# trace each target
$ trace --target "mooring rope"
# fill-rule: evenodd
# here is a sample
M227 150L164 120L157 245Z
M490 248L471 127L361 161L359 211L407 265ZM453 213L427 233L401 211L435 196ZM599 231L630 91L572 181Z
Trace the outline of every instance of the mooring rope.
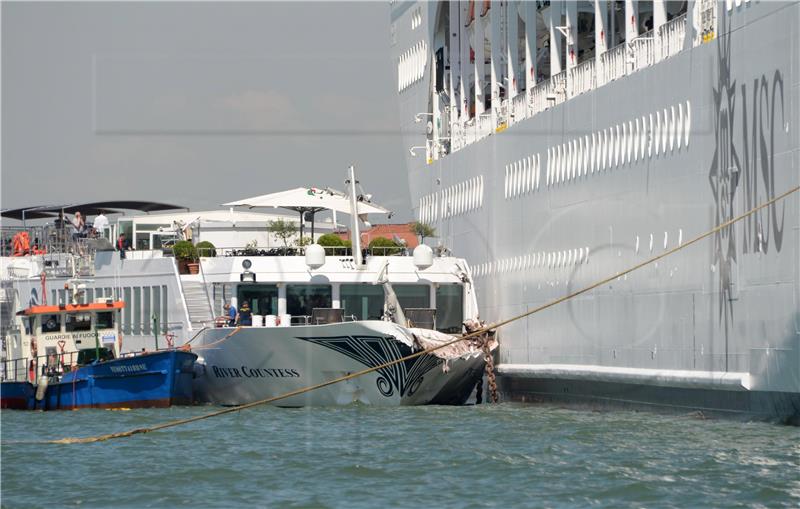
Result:
M368 374L447 347L458 342L473 338L532 315L581 295L688 247L779 201L800 190L800 185L784 193L729 220L702 234L659 255L653 257L622 271L554 300L536 307L526 312L455 338L451 341L366 369L314 385L298 389L276 396L188 418L168 422L148 427L91 437L79 438L66 438L35 443L63 444L99 442L141 434L182 425L275 402Z

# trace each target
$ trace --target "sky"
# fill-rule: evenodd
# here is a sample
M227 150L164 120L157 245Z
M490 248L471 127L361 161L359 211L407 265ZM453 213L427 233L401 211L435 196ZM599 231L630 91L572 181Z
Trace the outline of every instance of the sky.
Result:
M347 166L354 163L359 180L375 201L395 212L392 222L412 220L412 214L400 135L390 47L388 2L292 2L238 3L146 2L28 3L2 2L2 166L0 170L0 208L121 199L164 201L202 210L242 198L303 186L343 188Z

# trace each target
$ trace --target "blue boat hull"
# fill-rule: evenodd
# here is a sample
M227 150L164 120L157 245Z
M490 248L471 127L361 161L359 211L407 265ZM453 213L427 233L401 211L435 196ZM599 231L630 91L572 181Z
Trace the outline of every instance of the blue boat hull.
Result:
M33 408L35 390L32 384L26 381L3 381L0 385L0 408L5 409L14 409L27 410Z
M197 357L194 353L180 351L165 351L150 353L84 366L64 375L59 382L52 383L48 386L44 400L36 403L37 408L47 410L89 408L121 408L166 407L173 405L191 404L193 400L192 384L193 376L193 364Z

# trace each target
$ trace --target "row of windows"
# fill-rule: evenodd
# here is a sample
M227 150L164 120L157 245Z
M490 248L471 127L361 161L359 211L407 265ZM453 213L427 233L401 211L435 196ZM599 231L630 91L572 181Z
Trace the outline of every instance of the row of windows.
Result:
M385 297L383 287L370 284L341 284L339 288L340 296L340 306L347 316L353 315L358 320L374 319L379 320L383 315ZM331 285L288 284L286 288L286 313L293 316L311 316L314 308L331 308L333 304L333 294ZM456 284L438 286L436 290L436 321L438 330L460 332L463 319L463 286ZM274 284L250 284L238 286L237 299L239 307L247 301L254 315L278 315L278 286ZM430 286L423 284L403 284L392 286L403 309L431 308Z
M687 101L654 113L614 126L548 149L547 156L546 185L551 185L571 181L583 175L620 166L656 155L666 154L684 146L688 148L691 125L691 103Z
M412 12L411 19L411 29L414 30L419 27L422 23L422 7L418 7Z
M505 166L505 184L504 189L506 199L520 196L539 189L541 168L539 154L537 153Z
M497 260L476 265L473 269L475 277L487 276L500 273L505 273L528 269L545 268L555 269L575 266L589 262L589 247L560 251L540 252ZM650 233L647 248L651 255L657 246L655 233ZM636 234L634 244L634 251L638 255L645 247L640 236ZM669 232L664 231L661 243L665 252L669 247L670 237ZM683 230L679 229L675 237L676 247L683 244Z
M649 252L653 254L655 243L655 236L652 232L649 235ZM664 231L663 236L663 250L667 250L669 246L669 232ZM676 247L677 247L683 244L683 230L679 228L676 241ZM639 254L641 246L640 245L640 237L636 234L635 241L635 247L634 249L636 254Z
M460 183L450 186L437 192L421 197L419 204L419 217L421 222L428 223L451 217L477 209L483 206L484 182L483 176L477 176Z
M426 41L420 41L400 56L398 63L398 91L402 91L423 77L428 58L427 45Z
M475 277L480 277L529 269L544 268L557 269L589 263L590 248L586 247L576 248L561 251L539 252L482 263L475 266L473 270Z
M55 314L41 315L40 320L42 334L64 332L73 332L88 331L92 330L92 325L93 313L77 313L59 314ZM114 328L114 311L104 311L94 314L95 329L99 330ZM27 334L33 334L33 328L38 326L32 322L33 317L25 317L23 321L25 328ZM64 318L63 323L64 327L62 332L62 317Z
M733 9L734 3L737 8L741 6L743 2L744 1L745 4L749 4L751 0L731 0L726 0L726 6L728 11L732 11Z

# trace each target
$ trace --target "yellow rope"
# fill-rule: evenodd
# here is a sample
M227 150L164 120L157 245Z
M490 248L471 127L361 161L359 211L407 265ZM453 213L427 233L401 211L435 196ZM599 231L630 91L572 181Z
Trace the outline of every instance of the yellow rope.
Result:
M651 258L623 271L576 291L530 310L524 313L490 325L484 328L454 339L441 345L423 350L383 364L324 382L253 402L193 417L168 422L149 427L92 437L59 439L43 442L54 444L86 443L106 441L111 439L127 437L159 430L206 419L274 402L365 375L423 355L429 354L458 342L475 337L488 331L527 317L585 293L641 268L696 243L800 190L800 185L782 194L684 243L660 255ZM238 329L231 334L237 333Z

